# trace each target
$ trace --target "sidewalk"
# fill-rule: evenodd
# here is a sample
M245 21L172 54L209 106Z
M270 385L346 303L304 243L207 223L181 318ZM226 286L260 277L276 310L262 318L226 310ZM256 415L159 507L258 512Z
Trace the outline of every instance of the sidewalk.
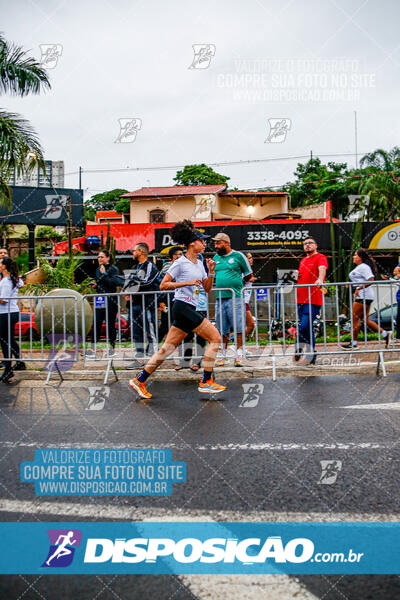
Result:
M270 347L259 348L259 353L264 352L261 356L255 356L244 359L242 367L234 367L232 356L226 366L215 368L216 377L220 379L272 377L275 361L276 377L303 377L348 374L370 374L376 372L379 355L379 347L377 342L370 342L367 349L372 351L363 354L364 346L360 343L360 351L335 353L338 349L336 344L326 344L326 350L330 354L319 354L316 365L312 367L293 362L294 345L286 346L286 353L283 357L283 345L274 345L273 350L275 354L271 354ZM103 359L100 351L96 360L91 359L84 362L82 358L64 371L65 365L59 364L64 379L68 380L103 379L110 359ZM175 355L174 360L167 360L151 377L157 380L198 380L202 372L192 372L188 367L175 372L175 362L179 358ZM27 371L16 372L16 379L21 380L30 379L39 380L46 379L48 372L44 362L36 362L26 359ZM119 379L128 380L140 370L133 371L125 368L133 360L130 349L121 349L125 352L123 356L117 356L111 360ZM400 348L383 353L384 361L387 372L400 372ZM246 346L246 350L256 354L256 346ZM59 379L57 371L53 370L51 381ZM320 353L324 351L323 344L319 344L316 351ZM109 382L115 378L111 368L109 376Z

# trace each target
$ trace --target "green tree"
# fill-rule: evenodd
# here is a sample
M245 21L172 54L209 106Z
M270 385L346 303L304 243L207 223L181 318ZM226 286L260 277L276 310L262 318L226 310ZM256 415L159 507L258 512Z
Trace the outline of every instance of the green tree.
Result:
M312 158L306 164L298 163L295 173L294 172L295 181L286 185L284 189L290 193L291 201L291 207L294 208L328 201L332 201L333 213L334 217L347 212L349 201L349 192L346 178L350 176L351 174L346 163L340 163L330 162L323 164L319 158Z
M42 226L38 227L35 234L36 238L54 240L58 240L65 237L64 235L59 233L51 226Z
M192 165L186 165L182 171L178 171L173 179L176 183L176 185L186 186L197 185L211 185L226 184L230 178L216 172L210 167L203 163L204 164Z
M391 151L387 152L382 149L378 149L362 157L360 164L362 167L366 166L371 175L364 180L361 187L361 193L369 196L370 200L366 211L368 220L380 221L387 220L392 220L399 216L400 212L400 186L399 182L400 174L400 147L394 147Z
M17 176L23 176L30 172L37 163L43 169L45 168L42 149L36 133L28 121L19 115L0 110L0 203L10 206L11 202L11 193L8 182L15 170ZM7 93L23 97L31 93L38 94L43 88L51 88L47 73L35 59L31 57L20 47L6 41L2 34L0 34L0 94Z
M128 190L118 188L109 191L93 195L84 205L85 211L85 220L95 221L97 211L108 210L116 210L121 213L120 207L117 209L117 207L122 202L129 202L129 200L121 200L120 196L128 192Z

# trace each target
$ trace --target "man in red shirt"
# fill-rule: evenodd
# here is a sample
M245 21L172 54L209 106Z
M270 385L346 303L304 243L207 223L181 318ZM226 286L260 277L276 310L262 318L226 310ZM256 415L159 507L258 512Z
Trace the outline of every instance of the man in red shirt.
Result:
M317 284L313 286L297 287L296 292L298 320L298 332L296 343L294 358L296 362L300 359L301 353L306 345L310 345L313 353L311 359L308 364L314 365L316 361L315 342L315 337L313 327L313 323L320 310L323 303L323 294L321 288L325 280L328 265L327 258L322 254L316 251L318 247L314 238L309 237L304 240L303 244L306 255L301 261L299 267L299 271L297 285Z

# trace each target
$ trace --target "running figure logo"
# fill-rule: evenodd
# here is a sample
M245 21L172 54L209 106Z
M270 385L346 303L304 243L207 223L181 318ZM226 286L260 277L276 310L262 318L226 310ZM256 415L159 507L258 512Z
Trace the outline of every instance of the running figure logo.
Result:
M43 370L48 371L53 369L56 363L60 371L66 372L73 367L74 363L77 345L81 342L81 336L74 334L49 334L47 337L49 343L51 347L51 351L49 355L48 360L44 365Z
M342 461L334 460L321 460L320 463L322 472L318 484L332 485L336 482L338 475L342 468Z
M114 143L132 143L136 140L137 132L141 129L142 125L142 120L138 118L122 118L118 119L120 130L118 135Z
M46 207L41 218L43 220L54 220L59 219L62 215L62 213L66 206L68 197L65 195L45 195L46 203Z
M264 388L264 384L242 384L244 395L243 393L243 398L241 403L238 407L256 407L259 401L259 397L263 394Z
M106 399L108 399L110 395L110 389L108 386L104 386L100 387L98 386L96 387L89 387L89 401L86 410L102 410L104 407Z
M269 134L264 143L281 143L285 141L288 132L291 128L291 119L286 118L282 118L278 119L274 118L272 119L268 119L270 129Z
M60 44L41 44L40 49L41 53L40 64L47 69L51 69L56 67L58 62L59 57L62 55L63 46Z
M51 567L56 568L69 566L72 562L76 547L80 546L82 538L82 534L80 530L53 529L47 531L50 542L50 548L46 559L42 566L43 567Z
M211 60L215 55L216 50L216 46L213 44L194 44L192 46L194 53L193 61L189 67L189 69L206 69L209 67Z

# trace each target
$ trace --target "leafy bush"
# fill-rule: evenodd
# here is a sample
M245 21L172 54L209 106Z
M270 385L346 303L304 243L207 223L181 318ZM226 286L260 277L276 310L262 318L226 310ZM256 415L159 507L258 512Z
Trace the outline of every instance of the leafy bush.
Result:
M87 278L79 284L75 283L75 272L83 263L82 259L77 256L73 256L71 260L68 256L61 256L54 267L47 259L39 257L39 264L45 275L46 280L44 284L27 284L22 291L25 294L35 293L35 295L43 295L56 288L65 288L75 290L82 294L92 293L92 288L88 285L92 280Z

